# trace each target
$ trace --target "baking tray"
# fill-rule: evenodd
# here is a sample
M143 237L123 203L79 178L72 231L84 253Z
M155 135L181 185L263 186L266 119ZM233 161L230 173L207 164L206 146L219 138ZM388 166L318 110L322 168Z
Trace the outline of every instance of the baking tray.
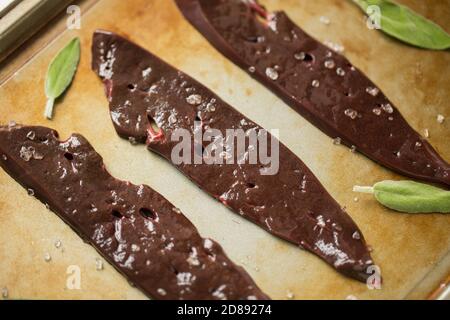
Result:
M28 0L16 1L14 0L0 12L0 62L9 54L27 40L34 34L44 25L57 15L60 11L66 7L71 0Z
M447 278L450 268L450 216L438 214L401 214L383 208L370 197L352 194L353 185L369 185L379 180L403 178L350 151L346 147L334 145L331 139L314 127L216 51L182 17L172 0L101 0L82 15L82 29L65 31L24 65L0 87L0 123L6 123L12 119L19 123L49 126L58 130L63 140L73 132L82 133L104 158L107 167L114 176L138 184L148 184L180 208L197 227L202 235L217 240L232 259L246 269L265 292L275 299L285 299L292 296L298 299L344 299L351 296L360 299L385 299L426 298ZM373 258L382 271L383 285L381 290L369 290L367 286L339 274L316 257L274 237L230 211L200 190L172 166L142 146L133 146L117 136L110 120L102 83L90 69L92 32L97 28L103 28L126 36L202 82L243 113L267 129L280 129L280 140L306 163L338 202L343 205L362 230L373 251ZM450 53L420 50L402 44L366 27L362 13L350 1L334 0L301 1L295 0L264 0L264 4L271 10L280 9L287 11L293 20L321 42L332 41L343 45L345 56L368 75L392 100L412 126L419 132L430 131L429 140L446 160L450 162L450 120L440 124L435 120L438 113L450 118ZM97 252L84 242L66 225L5 173L0 171L0 288L7 287L10 298L81 299L139 299L146 298L107 263L102 271L96 270ZM55 107L54 121L44 120L43 113L45 104L44 81L47 67L54 55L74 36L81 37L82 55L79 68L71 88ZM400 1L450 30L450 1L442 1L427 5L422 1ZM74 265L81 269L81 289L73 290L67 288L68 268ZM328 26L320 22L320 16L327 16L331 22ZM46 262L44 257L49 252L52 261ZM57 249L55 242L59 240L63 245Z

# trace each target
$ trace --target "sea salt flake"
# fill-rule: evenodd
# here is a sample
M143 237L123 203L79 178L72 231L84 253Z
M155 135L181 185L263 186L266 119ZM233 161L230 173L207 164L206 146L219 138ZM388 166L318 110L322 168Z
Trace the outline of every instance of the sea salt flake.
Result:
M377 96L379 93L379 89L375 87L367 87L366 90L367 93L373 96Z
M335 64L334 60L330 59L329 59L324 62L324 66L329 69L333 69L334 68L336 64Z
M314 88L318 88L320 85L320 81L318 80L314 80L312 81L312 85Z
M342 142L341 138L337 137L338 138L333 139L333 144L336 145L340 145Z
M391 104L389 103L385 103L387 104L383 104L381 107L383 110L384 111L389 114L391 114L395 111L394 110Z
M97 258L96 259L96 270L99 271L103 270L104 268L103 261L101 259Z
M317 219L317 226L321 227L319 228L324 228L326 225L322 215L318 215L320 216L317 216L316 221Z
M269 20L268 24L269 28L274 32L277 32L277 21L278 20L274 19L274 16L270 16L269 18L268 16L268 22Z
M289 290L288 290L286 294L286 297L291 300L295 298L295 297L294 293Z
M329 40L326 40L324 43L325 45L331 49L336 52L341 52L341 54L344 50L344 47L341 45L333 42Z
M304 52L301 52L294 54L294 58L297 60L301 60L301 61L305 60L306 57L306 53Z
M226 300L227 298L225 294L224 295L223 291L226 287L226 285L222 285L212 293L212 295L220 300Z
M32 158L35 151L36 150L32 147L31 146L29 147L22 146L20 150L19 154L22 159L27 162Z
M272 80L274 80L274 81L278 79L279 75L277 71L273 68L269 67L266 69L266 73L267 77L268 77Z
M208 250L212 249L213 245L213 242L209 239L205 239L204 242L204 248L208 249Z
M206 111L209 112L215 112L216 108L215 104L217 99L213 98L207 103L206 107Z
M445 120L445 117L443 115L439 114L437 117L437 122L441 124L443 124Z
M157 291L157 293L163 296L167 295L167 293L164 289L160 288L158 288Z
M50 252L49 254L48 252L44 254L44 259L46 262L50 262L52 258L51 257Z
M197 249L193 247L187 260L188 263L193 266L198 266L200 265L200 261L198 260L198 256Z
M149 76L152 71L152 68L149 67L147 68L146 69L142 71L142 76L145 78Z
M300 189L302 193L306 193L307 182L305 174L302 178L300 185Z
M337 68L336 72L338 76L345 76L346 73L345 70L341 68Z
M374 114L378 116L381 115L382 111L381 108L375 108L372 110Z
M358 117L358 112L356 110L349 108L345 110L344 113L346 116L354 120L355 119Z
M54 244L57 249L58 249L62 246L62 242L60 240L56 240Z
M3 287L1 291L2 297L3 299L7 299L9 295L8 289L7 287Z
M352 238L356 240L360 240L361 238L361 236L359 232L357 231L356 231L352 234Z
M158 93L158 85L155 84L153 85L148 89L147 93L150 94L154 94Z
M214 112L216 109L214 105L212 104L211 104L207 107L207 111L212 112Z
M33 131L29 131L26 136L29 140L34 140L35 138L35 132Z
M253 73L257 70L256 69L254 66L250 66L248 70L249 70L249 72Z
M34 147L30 146L28 147L22 146L19 152L20 157L25 161L27 162L31 160L32 158L38 160L42 160L44 157L44 155L36 151Z
M329 18L325 16L321 16L319 19L320 22L326 25L329 25L331 21L330 20Z
M133 145L137 145L138 144L136 138L131 136L128 138L129 143Z
M187 272L181 272L177 274L177 284L180 286L187 286L191 285L193 280L195 280L195 276L194 278L191 273Z
M176 123L177 121L177 117L173 114L171 114L168 119L169 124L172 125Z
M193 94L189 96L188 96L186 100L189 104L194 105L198 105L202 103L202 99L201 95L197 94Z

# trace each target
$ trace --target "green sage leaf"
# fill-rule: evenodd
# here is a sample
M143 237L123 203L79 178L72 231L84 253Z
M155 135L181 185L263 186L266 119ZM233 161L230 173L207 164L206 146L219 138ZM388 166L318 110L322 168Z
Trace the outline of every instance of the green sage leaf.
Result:
M440 26L416 13L410 9L402 5L386 0L351 0L363 9L366 14L371 6L377 6L380 10L380 26L382 31L389 35L407 43L422 48L438 50L450 49L450 34L443 30Z
M61 50L53 60L48 68L45 85L45 91L47 98L47 103L44 114L46 118L52 119L54 100L61 96L71 83L75 74L80 58L80 42L79 38L75 38L70 41L68 45Z
M430 185L409 181L388 181L377 182L373 187L363 187L355 186L353 191L357 192L372 193L381 204L389 208L400 212L413 213L450 213L450 192Z

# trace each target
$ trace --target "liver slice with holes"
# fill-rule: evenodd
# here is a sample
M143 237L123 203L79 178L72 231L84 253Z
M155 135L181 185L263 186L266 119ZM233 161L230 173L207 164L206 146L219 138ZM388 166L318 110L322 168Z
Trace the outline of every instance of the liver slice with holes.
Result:
M340 272L363 282L367 277L367 267L373 263L361 232L351 218L328 193L307 166L288 149L280 143L279 152L279 172L275 175L261 175L261 164L180 164L176 167L201 188L231 209L271 233L317 255ZM133 142L146 143L147 147L170 161L173 148L179 143L171 140L172 133L178 129L185 129L193 136L195 120L201 120L203 130L208 127L219 130L225 135L225 129L262 130L259 126L223 101L204 86L180 71L170 66L152 54L123 38L105 31L98 31L94 34L92 67L104 81L114 127L120 136ZM159 128L152 128L153 122Z
M161 195L145 185L139 186L113 178L106 170L102 159L83 136L75 134L65 141L59 141L56 131L43 127L14 126L0 128L0 165L15 179L43 202L78 233L85 241L89 243L110 263L130 281L150 297L157 299L268 299L242 268L234 264L225 254L219 244L209 239L202 239L197 230L183 214Z
M344 57L312 38L290 20L284 12L270 13L255 0L242 1L238 0L175 0L181 11L190 23L220 52L276 94L295 110L329 136L359 151L380 164L403 175L422 180L450 186L450 165L434 150L432 146L413 129L383 93L360 71L356 68Z

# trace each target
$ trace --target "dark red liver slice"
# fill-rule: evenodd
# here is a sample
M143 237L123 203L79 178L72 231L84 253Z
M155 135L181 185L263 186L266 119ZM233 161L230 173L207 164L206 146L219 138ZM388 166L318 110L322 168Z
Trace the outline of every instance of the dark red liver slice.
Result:
M131 282L149 296L158 299L268 299L242 268L235 265L225 254L220 246L212 240L201 238L196 229L186 217L167 200L149 187L144 185L137 186L114 178L106 171L101 157L82 135L74 134L67 141L60 142L56 131L43 127L31 127L15 125L10 127L0 127L0 165L15 179L49 207Z
M176 166L198 186L236 212L271 233L316 254L340 272L362 281L367 278L366 270L372 261L365 242L359 229L349 216L328 193L306 165L284 146L280 144L279 153L279 172L275 175L260 175L260 164L227 164L223 165L191 164L181 164ZM171 162L172 149L179 143L171 141L173 131L182 127L193 135L195 120L201 120L204 129L208 126L225 134L225 129L261 130L259 126L223 101L208 89L182 72L170 66L155 56L125 39L107 32L99 31L94 34L93 47L93 68L104 81L110 105L111 116L116 130L121 137L146 144L150 150L158 153ZM157 125L157 129L152 128L151 122ZM192 102L192 96L198 97Z
M242 1L238 0L175 0L184 15L197 30L219 51L276 94L295 110L332 138L338 138L346 145L354 148L380 164L406 176L421 180L442 184L450 186L450 165L442 159L432 146L411 127L384 94L360 71L356 68L344 57L312 38L290 20L284 12L269 13L255 0Z

